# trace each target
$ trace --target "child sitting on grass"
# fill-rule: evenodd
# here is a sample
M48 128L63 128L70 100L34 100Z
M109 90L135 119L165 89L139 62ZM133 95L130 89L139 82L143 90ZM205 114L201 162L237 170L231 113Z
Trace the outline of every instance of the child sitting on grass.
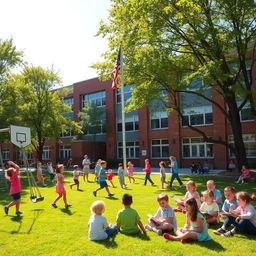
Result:
M132 196L129 194L124 194L122 197L122 202L124 206L124 209L120 210L117 215L117 226L121 233L130 235L133 234L137 234L140 230L140 228L143 233L146 233L146 231L140 220L140 216L138 214L136 210L131 208L131 205L133 202Z
M105 209L105 203L102 201L94 201L90 208L92 214L89 220L88 227L89 225L89 240L104 240L106 239L117 232L117 227L110 224L108 224L106 219L102 214L104 213Z
M232 186L227 186L224 190L224 195L226 199L225 200L223 204L221 213L221 217L225 219L230 212L230 208L232 204L233 210L235 210L238 206L236 198L236 192L234 187Z
M173 236L167 233L163 235L165 239L175 241L187 242L192 240L193 241L204 241L211 240L212 238L208 233L208 229L206 221L204 217L199 211L196 200L193 197L185 202L186 212L186 223L183 228L178 228L175 233L176 233L176 236Z
M241 183L242 185L245 181L246 180L251 178L252 176L249 169L248 170L244 164L242 167L241 173L242 172L238 179L235 183L239 184Z
M177 204L178 209L174 209L175 212L181 212L185 213L185 204L186 200L191 199L189 198L194 198L196 201L199 209L201 205L199 193L196 190L196 185L194 181L191 180L186 183L186 189L187 191L185 195L181 200L182 201L178 201Z
M214 201L218 204L219 208L219 211L221 211L222 207L222 197L221 192L217 189L216 188L215 182L212 180L208 180L207 183L207 190L212 191L214 194Z
M202 192L203 198L203 202L200 208L201 213L203 214L206 219L207 224L215 224L218 222L219 208L216 202L213 201L214 197L214 195L212 191L209 191L207 190Z
M217 230L214 231L215 234L220 235L226 237L231 237L235 235L235 233L239 232L251 235L256 235L256 211L254 207L250 204L250 202L253 198L249 193L245 192L238 192L236 196L237 200L238 206L234 211L233 209L233 205L231 205L229 216L225 219L223 226ZM234 225L233 229L229 231L227 231L230 225Z
M149 218L149 223L145 227L147 230L156 232L158 235L162 235L163 230L164 231L168 231L175 230L177 227L176 217L174 213L172 208L168 205L168 195L167 195L163 193L157 197L157 201L158 201L160 207L158 209L156 213L153 217Z
M81 191L79 188L79 178L80 174L79 167L78 165L74 165L73 168L74 168L73 173L73 179L74 183L72 184L70 184L70 185L71 190L73 186L77 186L77 191Z

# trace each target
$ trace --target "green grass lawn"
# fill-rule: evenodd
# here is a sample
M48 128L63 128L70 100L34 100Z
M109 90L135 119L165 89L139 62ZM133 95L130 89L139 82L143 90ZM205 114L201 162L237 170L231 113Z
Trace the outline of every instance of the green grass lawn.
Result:
M46 188L39 188L46 199L36 204L30 203L26 177L22 177L22 182L23 188L21 210L26 213L21 217L16 216L14 207L10 208L8 217L5 215L2 209L0 216L0 256L25 255L63 255L61 256L72 255L78 256L81 255L145 255L189 255L225 255L229 256L242 255L256 255L255 236L247 236L238 234L232 238L226 238L214 235L213 230L216 226L210 229L209 233L213 236L214 240L206 242L197 242L189 244L182 244L178 242L167 241L161 237L152 232L147 232L147 235L129 236L118 234L113 238L100 242L93 242L88 240L88 229L87 225L90 214L89 208L92 202L96 200L103 200L106 205L106 211L104 215L107 219L109 223L115 223L115 219L118 211L122 208L121 199L123 193L129 193L133 195L134 204L131 206L138 211L143 223L147 224L147 214L154 214L158 207L156 199L157 195L162 192L166 192L170 196L176 195L181 198L185 193L185 188L181 190L175 180L173 191L159 189L159 175L151 175L158 186L154 187L149 185L145 186L141 186L144 176L140 175L136 175L136 184L128 184L128 189L110 188L111 192L116 194L113 198L108 198L105 190L99 191L96 199L91 192L98 186L94 183L84 183L80 177L82 193L71 189L66 185L68 201L74 206L69 210L64 209L63 201L58 202L59 209L55 209L50 206L56 196L55 191L55 186L50 185ZM224 187L230 184L234 184L234 178L213 177L217 184L217 188L223 192ZM193 177L198 186L198 192L205 190L205 183L211 177ZM245 190L249 192L256 192L255 182L250 184L236 185L237 191ZM7 192L0 192L0 203L2 207L12 199ZM183 226L186 217L181 213L176 213L178 226ZM65 173L66 178L71 180L71 173ZM190 176L182 176L183 181L189 180ZM175 202L170 199L170 205L175 208ZM118 186L118 179L114 177L113 182ZM46 180L49 185L50 183L47 176Z

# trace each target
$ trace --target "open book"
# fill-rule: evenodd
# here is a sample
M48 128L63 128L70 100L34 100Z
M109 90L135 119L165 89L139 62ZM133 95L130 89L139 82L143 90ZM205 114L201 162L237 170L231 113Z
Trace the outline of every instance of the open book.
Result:
M181 203L182 201L182 200L175 196L174 196L171 198L177 202L177 203Z

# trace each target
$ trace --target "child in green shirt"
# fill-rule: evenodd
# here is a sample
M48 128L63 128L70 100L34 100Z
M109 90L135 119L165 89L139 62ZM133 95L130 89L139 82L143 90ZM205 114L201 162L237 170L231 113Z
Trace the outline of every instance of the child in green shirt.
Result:
M133 203L132 196L129 194L124 194L122 198L122 202L124 206L124 209L123 209L118 212L117 219L117 226L121 233L128 234L135 234L139 232L139 227L143 233L146 233L146 231L140 220L140 218L136 210L135 210L131 208L131 204Z

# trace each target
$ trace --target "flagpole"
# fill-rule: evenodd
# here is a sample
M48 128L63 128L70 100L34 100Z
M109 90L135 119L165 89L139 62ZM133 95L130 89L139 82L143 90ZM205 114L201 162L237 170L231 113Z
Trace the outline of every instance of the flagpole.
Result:
M124 110L125 106L124 97L124 78L123 61L123 56L122 47L122 43L120 44L121 54L120 62L121 74L121 104L122 122L122 131L123 149L123 166L125 171L127 168L126 150L126 139L125 118L125 114Z

